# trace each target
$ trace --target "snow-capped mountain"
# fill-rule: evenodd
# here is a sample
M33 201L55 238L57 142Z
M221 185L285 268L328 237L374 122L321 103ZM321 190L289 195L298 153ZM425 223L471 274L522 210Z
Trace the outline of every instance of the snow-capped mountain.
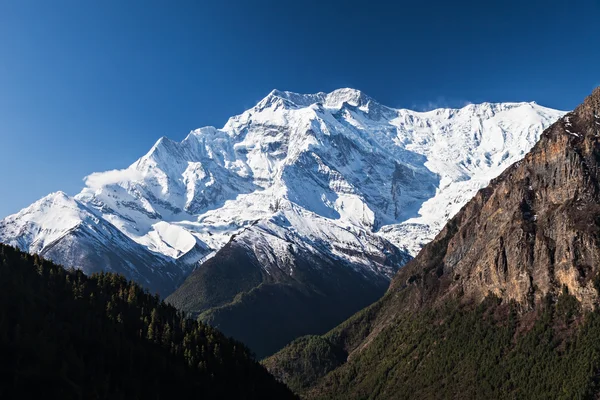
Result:
M174 283L181 281L188 271L180 267L169 257L149 251L146 247L136 243L85 205L61 192L56 192L47 196L16 214L8 217L0 222L0 240L4 242L62 263L67 266L81 267L86 273L105 271L121 273L147 287L159 291L172 290Z
M394 258L409 259L402 251L414 256L480 187L522 156L534 145L542 131L564 113L531 103L478 104L458 109L441 109L425 112L389 108L354 89L342 89L331 92L305 95L275 90L245 113L231 118L222 129L207 127L193 131L180 143L162 137L147 154L126 169L92 174L86 178L86 186L74 199L60 193L49 196L0 222L0 240L28 251L43 254L58 262L90 271L108 269L121 272L167 295L197 264L214 254L234 237L245 242L267 270L278 267L293 275L293 254L300 250L337 258L363 275L390 278L399 266L387 263L391 242L396 248Z

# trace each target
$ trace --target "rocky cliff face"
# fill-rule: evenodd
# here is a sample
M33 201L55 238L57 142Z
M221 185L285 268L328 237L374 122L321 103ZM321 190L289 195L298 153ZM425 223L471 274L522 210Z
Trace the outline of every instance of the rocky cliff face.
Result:
M600 255L600 199L599 195L600 129L600 89L596 89L577 109L567 114L543 133L540 140L522 161L515 163L483 189L453 218L431 244L425 247L416 259L397 275L392 286L393 290L413 284L420 292L419 302L441 302L450 297L480 300L490 292L505 300L514 300L528 309L548 294L556 296L564 285L586 307L590 307L598 301L593 279L599 271L598 262Z

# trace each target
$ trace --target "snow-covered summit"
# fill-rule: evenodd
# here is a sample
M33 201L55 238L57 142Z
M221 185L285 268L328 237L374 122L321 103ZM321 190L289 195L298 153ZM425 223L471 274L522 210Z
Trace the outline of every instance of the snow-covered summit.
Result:
M385 260L385 254L372 243L390 242L414 255L474 193L512 163L520 159L535 143L543 130L564 113L532 103L495 103L472 104L459 109L438 109L426 112L388 108L356 89L341 89L328 93L302 94L274 90L254 107L229 119L223 128L206 127L192 131L181 143L163 137L142 157L126 169L92 174L86 178L86 187L74 198L55 194L0 222L0 240L34 252L42 252L49 242L55 243L76 225L92 221L113 227L127 238L152 254L185 264L184 269L223 247L233 236L247 230L261 232L257 227L269 226L269 235L263 235L262 253L267 242L281 258L288 249L280 243L311 247L311 251L330 252L344 262L389 277L394 271L373 266L373 260ZM311 246L323 242L333 243L331 248Z
M50 194L17 213L8 217L0 222L0 241L22 248L26 248L33 252L39 252L90 216L83 206L63 192L59 191Z
M327 108L340 109L345 103L357 107L366 106L372 99L360 91L352 88L342 88L329 93L320 92L315 94L302 94L286 91L274 90L268 94L265 98L258 103L255 109L260 110L271 106L274 104L278 104L294 108L308 107L312 105L319 104Z

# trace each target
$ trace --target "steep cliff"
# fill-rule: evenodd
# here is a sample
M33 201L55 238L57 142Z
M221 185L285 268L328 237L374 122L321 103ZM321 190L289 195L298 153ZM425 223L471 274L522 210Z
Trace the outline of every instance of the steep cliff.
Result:
M391 291L413 286L420 292L419 301L440 303L451 297L480 300L491 292L506 301L513 300L525 308L531 308L548 294L555 296L565 286L588 310L598 301L592 279L599 270L598 262L600 255L600 87L572 112L567 114L545 131L536 145L522 160L512 165L477 194L445 227L432 243L425 247L418 257L394 278Z

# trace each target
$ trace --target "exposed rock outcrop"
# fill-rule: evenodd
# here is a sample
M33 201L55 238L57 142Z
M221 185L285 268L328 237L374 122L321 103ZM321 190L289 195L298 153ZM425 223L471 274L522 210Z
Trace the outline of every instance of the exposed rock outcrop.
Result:
M415 285L420 291L419 302L441 302L450 297L480 300L491 292L504 300L514 300L526 308L530 308L548 294L557 295L564 285L587 309L597 302L598 294L594 287L594 277L598 274L600 255L600 170L600 87L577 108L563 117L544 132L540 140L522 161L515 163L483 189L452 219L434 241L424 248L417 258L398 274L392 285L392 291L408 285Z

